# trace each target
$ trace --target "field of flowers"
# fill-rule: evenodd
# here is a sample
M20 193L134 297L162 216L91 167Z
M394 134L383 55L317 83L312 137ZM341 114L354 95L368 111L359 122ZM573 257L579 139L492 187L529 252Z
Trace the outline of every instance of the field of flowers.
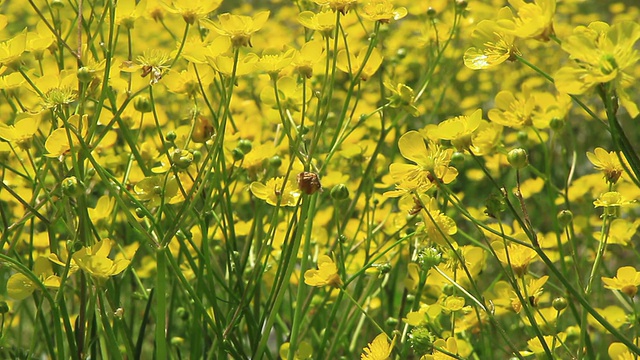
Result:
M7 359L528 359L636 359L640 356L639 241L640 213L634 199L640 198L639 113L640 6L635 1L565 0L237 0L0 0L0 358Z

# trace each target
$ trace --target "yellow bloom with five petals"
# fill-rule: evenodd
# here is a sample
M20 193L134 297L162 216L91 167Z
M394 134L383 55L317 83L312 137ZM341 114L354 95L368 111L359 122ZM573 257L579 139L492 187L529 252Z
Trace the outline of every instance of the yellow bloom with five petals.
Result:
M630 297L634 297L638 291L638 287L640 284L640 272L631 266L625 266L621 267L617 270L616 277L612 278L602 277L601 279L607 289L618 290L624 293Z

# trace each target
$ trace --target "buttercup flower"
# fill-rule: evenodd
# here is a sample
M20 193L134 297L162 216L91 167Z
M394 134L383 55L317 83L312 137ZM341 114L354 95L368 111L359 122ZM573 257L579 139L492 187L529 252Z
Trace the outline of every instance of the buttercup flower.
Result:
M508 60L511 61L515 60L515 56L520 54L514 43L515 37L513 34L514 26L511 20L512 16L511 11L506 7L500 10L497 21L486 20L480 21L471 34L471 39L473 46L465 51L464 56L464 63L468 68L476 70L490 68L500 64Z
M593 203L595 207L604 207L603 217L619 217L620 213L621 207L630 205L635 201L628 201L618 192L612 191L614 192L608 192L601 194L599 198L594 201Z
M279 205L282 206L295 206L300 195L299 191L292 181L286 180L282 177L277 177L267 180L266 185L259 182L254 182L250 185L250 189L254 196L267 202L267 204L275 206Z
M534 38L543 41L548 41L550 36L554 34L553 25L553 17L555 13L556 5L556 0L535 0L532 2L526 2L523 0L509 0L509 2L515 9L518 15L514 19L515 27L513 31L514 35L521 38Z
M388 23L392 20L399 20L407 15L407 9L403 7L394 8L393 4L391 0L371 0L366 3L363 7L363 11L362 16L366 19L373 21L378 21L381 23Z
M80 141L77 136L78 135L84 138L87 135L89 126L88 121L88 115L83 115L82 118L77 114L70 117L67 122L71 126L70 130L64 127L60 127L54 130L48 137L45 143L45 149L49 152L45 156L54 158L68 155L70 150L80 146ZM71 143L68 141L71 137Z
M318 269L311 269L306 271L304 275L304 282L308 285L318 287L322 287L328 285L334 287L338 287L342 286L342 281L339 276L337 266L328 255L321 255L318 260Z
M627 348L627 346L622 343L618 342L614 342L609 346L608 350L608 354L611 360L635 360L636 356Z
M222 0L172 0L170 6L168 5L164 8L168 11L176 14L180 14L188 24L193 24L197 21L206 17L210 13L216 10L222 2Z
M634 297L638 291L638 287L640 284L640 272L631 266L625 266L621 267L617 270L616 277L612 278L602 277L601 279L607 289L618 290L622 292L630 297Z
M613 184L617 183L624 170L615 152L608 152L602 148L598 147L594 151L593 153L587 151L587 156L589 160L594 166L595 169L602 171L607 182Z
M21 56L24 52L26 48L27 44L27 34L26 30L10 39L0 42L0 66L11 67L17 65L19 61Z
M108 258L113 245L113 241L109 239L104 239L90 247L84 247L72 255L73 260L75 261L79 268L95 279L100 283L106 281L107 277L118 275L128 267L131 261L132 253L128 258L122 254L118 254L113 261Z
M488 115L490 120L500 125L510 127L514 129L520 129L523 127L533 125L532 118L535 106L535 99L525 85L521 94L514 94L509 91L500 91L495 98L495 104L496 108L489 110Z
M315 13L311 11L305 11L301 12L298 16L298 20L301 24L307 28L320 32L323 36L327 36L332 37L336 24L336 15L332 12L328 10Z
M640 112L631 95L627 93L627 89L635 83L634 74L635 65L640 58L637 50L634 45L640 37L640 24L629 21L623 21L610 26L603 22L592 22L588 27L578 26L574 31L562 44L562 49L569 53L573 63L560 69L554 76L557 89L562 92L575 95L583 94L597 84L604 83L609 83L616 93L622 106L627 110L632 118L637 116Z
M478 109L468 116L458 116L444 121L438 124L436 137L445 140L450 140L452 145L458 150L460 151L468 149L472 144L472 136L481 123L482 119L482 109Z
M387 340L387 336L384 332L375 338L367 347L363 348L363 352L361 355L361 360L385 360L390 358L393 347L393 342L391 343Z
M530 351L521 351L520 354L524 356L535 355L533 354L543 355L546 353L540 339L537 336L527 341L527 344ZM557 341L552 335L542 336L546 346L552 350L558 347L562 345L562 343L566 338L566 333L560 332L557 336L561 341ZM553 344L554 348L552 349L551 348Z
M254 17L237 15L226 13L218 15L218 24L209 21L204 24L216 32L221 35L229 37L234 47L251 46L251 36L265 25L270 15L270 11L260 11Z
M16 273L9 278L6 285L9 296L17 300L21 300L26 298L32 294L39 287L28 277L21 273ZM39 279L47 288L56 289L60 287L61 279L53 273L53 271L51 263L47 257L38 257L34 263L33 272Z
M336 65L338 69L346 73L350 73L351 75L355 75L359 73L360 79L364 81L368 80L378 69L382 63L383 59L379 51L375 48L372 51L369 57L365 60L367 49L363 48L354 56L353 52L347 53L347 51L343 49L338 52Z
M532 249L528 247L514 243L508 244L506 249L503 242L497 241L491 244L492 245L500 262L505 266L509 266L510 265L515 274L520 277L525 276L529 263L534 260L537 256L536 252Z
M403 157L415 163L413 164L392 163L389 168L390 173L394 180L402 184L411 184L421 191L425 191L433 186L434 182L438 179L446 184L452 182L456 177L458 173L456 169L449 166L450 159L453 149L442 150L437 144L431 143L427 146L422 135L416 131L409 131L400 138L398 144L399 150Z
M323 6L327 6L334 11L340 11L343 15L347 13L351 8L355 6L357 0L313 0L313 2L319 5Z
M414 117L419 115L419 111L414 102L415 97L413 89L406 85L401 83L395 85L391 83L385 82L384 85L391 93L387 99L389 100L389 106L393 108L400 108L406 111Z
M323 59L324 55L324 49L323 45L321 41L310 41L305 43L300 50L296 55L292 63L296 71L307 78L311 78L313 75L313 69L315 65Z
M450 337L445 340L443 339L437 339L433 344L434 348L438 348L446 351L453 354L458 354L458 347L456 339L454 337ZM436 349L434 349L433 354L429 355L425 355L422 359L427 360L452 360L456 359L456 358L446 354Z

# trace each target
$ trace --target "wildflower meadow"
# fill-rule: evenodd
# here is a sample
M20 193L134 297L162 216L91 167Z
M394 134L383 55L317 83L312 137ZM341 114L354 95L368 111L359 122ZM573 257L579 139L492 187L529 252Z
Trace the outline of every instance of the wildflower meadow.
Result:
M635 0L0 0L0 359L287 359L435 360L452 359L640 359L640 235L640 153L640 86L640 3Z

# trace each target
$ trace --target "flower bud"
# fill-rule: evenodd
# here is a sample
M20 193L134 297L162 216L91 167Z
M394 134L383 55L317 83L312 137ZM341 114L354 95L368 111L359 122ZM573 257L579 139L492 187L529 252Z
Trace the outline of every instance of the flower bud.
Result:
M75 176L71 176L62 180L61 186L62 188L63 193L67 196L74 197L82 192L82 185L77 179Z
M63 1L61 0L52 0L51 3L50 2L52 8L57 9L63 9L65 5Z
M279 168L282 164L282 160L280 156L276 155L269 159L269 165L270 167L275 169Z
M77 71L77 77L79 81L83 83L87 83L91 81L93 78L93 74L91 70L89 68L85 67L80 67Z
M423 270L428 270L435 266L439 265L442 261L442 254L437 248L431 247L423 250L419 255L418 261Z
M242 139L238 141L238 145L237 147L245 154L249 153L252 149L252 143L250 140L246 139Z
M142 113L148 113L152 111L153 109L152 103L149 97L145 96L138 96L134 101L134 109Z
M330 194L331 198L337 201L344 200L348 199L350 194L348 189L346 185L342 184L338 184L332 188Z
M517 148L510 151L507 156L507 159L510 165L516 169L522 169L528 165L528 158L527 151L522 148Z
M241 149L237 148L235 148L232 150L232 154L233 160L237 162L242 160L243 159L245 154L244 153Z
M435 17L437 13L435 9L431 7L428 8L426 13L428 17Z
M138 207L138 208L135 209L136 216L141 219L145 217L145 213L143 209Z
M178 307L176 310L176 315L177 313L178 317L184 321L188 320L189 318L189 314L188 310L183 307Z
M4 314L9 312L9 307L6 301L0 301L0 314Z
M435 339L433 334L425 327L415 327L411 332L409 336L409 341L415 353L421 356L425 354L431 353L433 347L433 343Z
M567 299L563 297L557 297L552 301L552 305L555 310L560 311L566 308L568 304L567 301Z
M389 326L387 327L391 327L395 328L395 327L399 322L400 321L396 318L392 317L388 317L385 321L385 325Z
M166 140L170 142L174 142L176 140L177 136L177 134L173 131L169 131L166 136Z
M573 219L573 215L571 211L569 210L562 210L557 214L557 219L561 228L565 228L571 223Z
M563 118L557 118L555 117L551 119L550 124L549 124L551 129L556 132L560 131L564 126L566 122L567 121Z

